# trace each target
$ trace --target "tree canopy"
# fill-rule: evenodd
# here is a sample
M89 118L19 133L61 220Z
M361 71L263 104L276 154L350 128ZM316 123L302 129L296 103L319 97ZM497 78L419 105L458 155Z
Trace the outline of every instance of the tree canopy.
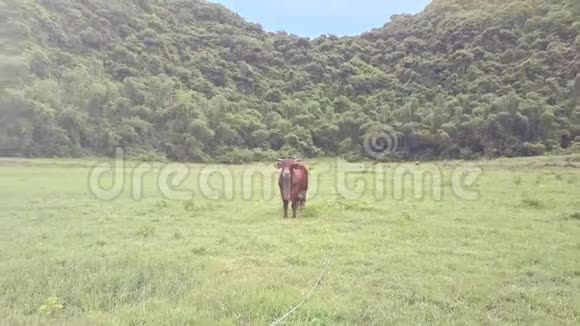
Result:
M576 0L435 0L418 15L394 15L386 25L355 37L324 35L312 40L283 32L265 32L259 24L249 23L223 6L199 0L0 0L0 84L0 155L35 157L78 157L88 155L111 156L119 146L137 158L188 161L242 162L297 155L308 157L327 156L365 157L363 144L366 133L384 127L401 139L390 159L416 159L432 157L461 158L537 155L569 146L580 133L580 3Z

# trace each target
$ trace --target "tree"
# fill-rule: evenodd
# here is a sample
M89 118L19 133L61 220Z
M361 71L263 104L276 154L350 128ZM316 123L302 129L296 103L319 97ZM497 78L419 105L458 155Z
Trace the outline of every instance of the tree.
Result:
M286 155L343 155L353 159L360 155L363 136L373 128L391 127L402 139L409 158L425 156L472 158L482 155L497 156L531 155L567 146L580 132L580 97L578 1L495 0L484 2L461 0L435 0L419 15L396 15L384 26L358 36L340 38L330 35L311 40L283 32L270 33L221 6L209 2L184 0L107 2L100 0L72 1L10 1L0 4L3 10L0 65L0 145L12 148L10 155L33 156L112 155L118 145L139 157L181 160L237 162L271 157L276 150Z

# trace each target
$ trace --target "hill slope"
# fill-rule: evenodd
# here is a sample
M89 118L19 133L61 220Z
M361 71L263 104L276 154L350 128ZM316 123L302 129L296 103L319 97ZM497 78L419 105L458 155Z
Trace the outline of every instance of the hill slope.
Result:
M366 134L383 127L398 139L397 151L389 158L501 156L533 155L571 145L571 139L580 134L580 107L576 97L580 92L580 6L576 0L492 0L477 4L466 0L435 0L422 14L395 16L385 26L356 37L339 38L328 35L311 40L284 33L268 33L221 6L198 0L142 0L120 1L88 0L0 0L2 19L2 90L0 94L0 147L2 155L47 156L111 155L119 145L134 156L197 161L244 161L288 155L366 155L362 145Z

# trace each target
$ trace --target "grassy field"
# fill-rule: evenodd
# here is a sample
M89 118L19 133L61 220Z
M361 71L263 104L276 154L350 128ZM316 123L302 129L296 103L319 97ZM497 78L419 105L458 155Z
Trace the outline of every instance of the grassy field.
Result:
M104 200L89 177L92 162L77 160L0 160L0 324L15 325L263 325L271 323L297 305L311 289L334 251L320 284L307 301L283 322L287 324L331 325L440 324L506 324L571 325L580 323L580 156L548 158L393 165L349 164L328 160L310 162L313 188L305 209L297 219L283 219L272 163L243 166L176 165L172 167L127 165L121 179L105 173L103 186L123 184L120 195ZM189 172L189 176L179 186L160 185L174 172ZM416 183L422 171L429 171L438 182ZM249 171L261 172L267 183L242 177ZM481 172L471 177L463 177L475 168ZM402 170L412 177L399 179Z

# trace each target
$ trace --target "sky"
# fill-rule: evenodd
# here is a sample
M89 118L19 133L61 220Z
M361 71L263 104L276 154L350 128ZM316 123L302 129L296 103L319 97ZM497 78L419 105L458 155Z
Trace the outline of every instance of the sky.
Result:
M332 34L338 36L354 36L378 27L382 27L393 14L414 14L420 12L429 4L431 0L208 0L212 2L219 3L224 5L249 21L261 24L266 31L284 31L305 37L313 38L323 34Z

